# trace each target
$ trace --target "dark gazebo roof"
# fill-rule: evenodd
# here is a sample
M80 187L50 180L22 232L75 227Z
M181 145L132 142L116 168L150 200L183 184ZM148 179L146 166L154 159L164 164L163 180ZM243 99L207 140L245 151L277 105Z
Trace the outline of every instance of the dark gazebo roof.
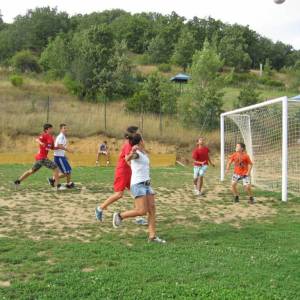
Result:
M180 73L176 75L170 79L170 81L182 83L186 83L190 78L190 76L182 73Z
M296 100L300 100L300 95L298 95L296 96L291 98L291 99Z

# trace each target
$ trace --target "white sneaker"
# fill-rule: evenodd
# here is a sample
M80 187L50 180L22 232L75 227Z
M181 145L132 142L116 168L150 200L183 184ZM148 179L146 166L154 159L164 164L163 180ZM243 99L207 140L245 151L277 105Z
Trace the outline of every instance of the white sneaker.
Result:
M194 191L195 196L196 195L200 195L200 191L196 189Z
M56 188L57 190L58 191L62 191L68 189L64 186L59 184Z
M155 243L160 243L165 244L166 242L166 241L158 237L155 237L147 240L149 241L147 242L152 243L152 242Z
M122 222L122 220L119 213L117 212L116 211L113 215L113 218L112 223L114 228L116 228L120 226Z
M135 224L144 226L148 225L148 222L145 218L141 217L137 217L135 220Z

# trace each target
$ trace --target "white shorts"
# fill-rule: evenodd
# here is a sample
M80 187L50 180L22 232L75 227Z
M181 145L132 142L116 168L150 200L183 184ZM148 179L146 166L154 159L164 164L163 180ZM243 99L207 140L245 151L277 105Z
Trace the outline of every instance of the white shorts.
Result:
M106 151L100 151L100 149L98 153L100 154L107 155L109 153Z
M242 176L244 175L241 175L233 174L232 178L232 182L235 183L239 183L237 182L242 181L244 187L245 186L250 185L251 183L250 177L246 175Z
M208 165L204 165L202 166L194 166L194 179L198 178L199 177L203 177L205 174L208 168Z

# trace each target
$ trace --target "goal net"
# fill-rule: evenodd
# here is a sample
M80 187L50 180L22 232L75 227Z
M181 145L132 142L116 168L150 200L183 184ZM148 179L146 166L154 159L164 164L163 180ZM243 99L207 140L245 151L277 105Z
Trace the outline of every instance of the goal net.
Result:
M284 97L267 101L261 103L221 114L221 180L224 180L226 162L229 155L235 151L235 147L237 143L241 142L245 143L248 152L254 164L251 176L253 184L262 188L282 193L282 200L287 202L287 196L289 192L300 196L300 101Z

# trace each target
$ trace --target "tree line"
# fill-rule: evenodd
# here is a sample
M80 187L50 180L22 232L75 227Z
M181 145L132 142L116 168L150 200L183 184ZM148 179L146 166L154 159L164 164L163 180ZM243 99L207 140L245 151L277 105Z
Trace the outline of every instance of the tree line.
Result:
M229 67L236 72L246 72L252 68L258 68L261 63L272 69L279 70L283 68L299 69L300 53L291 46L278 41L274 42L245 26L224 23L211 17L203 19L196 17L189 20L173 12L169 16L156 13L143 13L133 14L117 9L83 15L70 16L65 12L59 12L56 8L42 7L27 11L26 15L16 17L11 25L4 23L0 12L0 64L13 67L19 72L45 72L50 78L63 80L68 89L80 98L97 101L102 100L110 100L116 97L123 97L128 99L126 106L129 111L176 114L180 112L183 123L199 126L199 117L205 117L212 128L217 125L215 119L221 110L222 102L222 87L228 78L222 78L219 72L224 66ZM157 73L153 74L146 78L132 70L130 54L137 54L140 64L174 64L189 70L192 78L185 93L179 95L177 88Z

